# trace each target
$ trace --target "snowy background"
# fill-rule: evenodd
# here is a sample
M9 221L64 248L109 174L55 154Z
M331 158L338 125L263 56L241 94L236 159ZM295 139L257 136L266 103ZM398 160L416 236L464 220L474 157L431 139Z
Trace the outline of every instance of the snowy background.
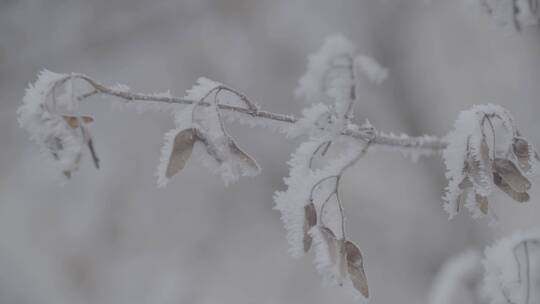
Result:
M158 162L163 133L174 125L171 115L114 110L104 99L92 99L84 108L97 118L91 129L102 161L102 170L94 171L88 158L69 184L59 187L56 175L18 124L15 113L27 85L43 67L58 72L83 72L108 84L125 83L135 91L158 92L169 90L180 97L201 75L221 81L244 92L267 110L298 115L303 105L293 94L299 78L304 72L308 54L318 49L326 37L340 32L355 42L359 51L374 57L391 71L388 80L380 86L365 85L355 114L359 122L367 118L382 131L445 135L460 111L474 104L492 102L505 106L513 113L523 133L539 146L540 36L536 27L512 36L462 1L274 0L184 0L180 1L106 0L4 0L0 2L0 303L83 304L261 303L354 303L349 294L337 288L323 288L309 257L296 261L288 255L285 233L272 199L273 190L284 190L282 178L288 174L287 159L298 143L264 129L250 129L234 124L229 126L241 145L258 159L264 171L257 178L244 179L226 188L218 177L212 176L194 161L164 189L158 189L153 173ZM347 173L342 186L350 236L363 250L373 303L426 303L435 274L447 259L470 247L480 249L516 229L524 229L538 224L540 179L533 180L532 201L522 206L499 194L492 200L502 223L495 230L488 227L486 221L474 221L466 213L449 222L441 206L445 181L443 164L438 156L414 164L399 155L383 153L366 157Z

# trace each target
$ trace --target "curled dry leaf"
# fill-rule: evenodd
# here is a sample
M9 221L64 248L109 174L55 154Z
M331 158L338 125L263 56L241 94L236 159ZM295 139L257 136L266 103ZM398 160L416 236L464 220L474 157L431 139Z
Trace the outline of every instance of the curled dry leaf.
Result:
M309 204L304 207L304 222L303 233L304 231L303 242L304 252L308 252L310 250L312 243L312 238L310 234L309 235L309 230L317 224L317 215L315 206L312 201Z
M183 169L187 161L191 156L194 144L196 142L198 133L195 128L188 128L181 131L175 136L174 140L173 147L169 160L166 171L166 177L171 178L181 170Z
M525 177L521 173L514 163L507 159L497 158L494 160L493 167L494 171L499 174L504 181L516 192L525 192L530 189L531 185L530 181Z
M364 269L363 264L363 258L361 252L357 246L353 242L346 240L343 247L346 254L347 265L347 269L349 274L350 279L355 289L359 291L365 298L369 298L369 290L367 280Z
M525 202L529 201L530 198L528 193L524 192L518 192L513 189L510 186L501 176L501 175L495 172L493 176L493 180L495 185L513 199L518 202Z

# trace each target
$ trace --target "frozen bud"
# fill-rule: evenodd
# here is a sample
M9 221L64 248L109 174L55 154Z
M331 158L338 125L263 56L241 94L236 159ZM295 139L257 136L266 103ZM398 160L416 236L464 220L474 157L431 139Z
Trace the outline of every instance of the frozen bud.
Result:
M519 170L513 162L507 159L497 158L494 160L494 164L493 168L495 172L499 174L504 181L514 190L517 192L525 192L531 188L531 184L527 178L523 176Z
M495 172L493 176L494 184L500 189L508 195L513 199L518 202L525 202L529 201L530 198L527 192L518 192L513 189L510 186L501 176L500 174L496 173Z
M316 225L317 223L317 215L315 206L312 201L309 204L304 207L304 225L303 230L304 234L303 241L304 252L308 252L311 247L312 242L312 238L310 234L308 233L310 229Z

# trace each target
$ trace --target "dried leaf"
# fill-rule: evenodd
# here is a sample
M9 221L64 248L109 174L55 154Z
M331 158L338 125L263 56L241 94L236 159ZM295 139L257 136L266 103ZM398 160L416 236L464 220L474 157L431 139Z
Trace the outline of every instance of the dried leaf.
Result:
M258 172L260 168L254 159L238 147L238 146L232 138L230 138L229 141L229 146L231 153L232 153L238 157L246 164L254 170Z
M71 116L63 115L62 117L71 128L78 128L80 125L80 121L81 121L85 124L91 123L95 120L92 117L88 116Z
M521 137L515 137L512 145L513 151L516 156L517 157L520 168L525 171L529 171L531 168L530 160L529 145L528 141L525 138Z
M365 298L369 298L369 291L368 284L363 265L363 260L361 252L357 246L353 243L347 240L345 241L343 246L345 250L349 276L355 289L357 289Z
M483 214L487 214L488 212L488 201L487 197L477 194L476 193L475 197L477 204L480 210Z
M315 206L312 201L309 204L304 207L304 225L303 229L304 235L303 240L304 252L308 252L311 247L312 242L312 238L310 234L308 233L310 229L316 225L317 223L317 215Z
M197 131L193 128L188 128L181 131L175 136L174 140L173 147L166 171L165 177L170 178L176 174L183 169L187 161L190 157L193 149L193 146L197 139Z
M502 178L511 188L517 192L526 192L531 187L531 183L527 178L523 176L519 170L513 162L509 160L500 158L496 158L494 161L494 171L499 174Z
M509 184L497 173L494 173L493 177L494 183L500 189L508 195L513 199L518 202L525 202L529 201L530 198L528 193L524 192L518 192L511 188Z

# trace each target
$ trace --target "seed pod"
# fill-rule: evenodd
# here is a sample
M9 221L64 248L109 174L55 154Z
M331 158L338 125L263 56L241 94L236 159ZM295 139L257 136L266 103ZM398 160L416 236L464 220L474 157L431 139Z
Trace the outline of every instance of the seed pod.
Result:
M529 201L530 198L528 193L524 192L518 192L513 189L510 186L498 173L494 173L493 177L494 183L500 189L513 199L518 202L525 202Z
M236 156L249 167L253 170L258 171L260 170L260 168L254 159L238 147L238 146L232 138L229 138L229 147L232 154Z
M369 298L369 291L368 284L363 265L363 260L361 252L357 246L353 243L348 240L344 242L344 247L346 255L347 265L349 276L355 289L357 289L365 298Z
M480 210L483 214L487 214L488 210L488 201L487 197L477 194L475 195L475 199Z
M304 207L304 225L303 229L304 235L303 240L304 252L308 252L311 247L312 242L312 238L310 234L309 235L309 230L317 224L317 215L315 206L312 201L309 204Z
M502 178L514 191L519 192L526 192L532 186L528 179L524 177L514 163L508 159L496 158L494 161L494 171L499 174Z
M517 159L518 159L518 163L521 169L525 171L529 171L531 168L530 160L529 145L528 141L526 139L522 137L514 137L512 146L514 154L515 154Z
M171 178L181 170L183 169L187 161L190 157L192 153L193 146L197 139L196 130L193 128L188 128L181 131L175 136L173 144L173 148L171 153L165 174L167 178Z

